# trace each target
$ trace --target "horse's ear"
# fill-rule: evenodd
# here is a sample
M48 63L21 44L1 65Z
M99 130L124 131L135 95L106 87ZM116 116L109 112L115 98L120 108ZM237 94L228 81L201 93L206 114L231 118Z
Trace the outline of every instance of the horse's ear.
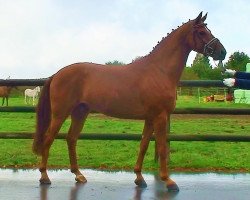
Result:
M200 24L201 23L202 13L202 11L195 20L195 24Z
M205 16L202 17L201 20L203 23L205 21L207 17L207 13L206 12Z

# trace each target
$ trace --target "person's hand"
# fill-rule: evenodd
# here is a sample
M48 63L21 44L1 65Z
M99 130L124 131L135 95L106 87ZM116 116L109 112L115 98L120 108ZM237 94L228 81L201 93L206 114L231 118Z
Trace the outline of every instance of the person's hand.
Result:
M236 70L227 69L226 68L224 73L226 74L230 74L228 75L234 76L236 72Z
M233 87L235 83L235 79L233 78L227 78L223 80L224 85L228 86L229 87Z

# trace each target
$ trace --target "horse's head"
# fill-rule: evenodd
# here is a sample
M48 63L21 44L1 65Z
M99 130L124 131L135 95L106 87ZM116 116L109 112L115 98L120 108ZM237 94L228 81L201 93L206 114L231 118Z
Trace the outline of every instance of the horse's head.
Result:
M202 16L202 12L201 12L198 17L190 22L192 26L192 30L189 36L188 37L188 41L189 45L192 49L193 50L206 56L210 56L215 60L224 60L226 55L226 51L224 47L218 39L212 35L211 31L207 28L207 24L203 22L206 20L207 14L204 16Z
M37 92L40 92L40 87L38 86L35 88Z

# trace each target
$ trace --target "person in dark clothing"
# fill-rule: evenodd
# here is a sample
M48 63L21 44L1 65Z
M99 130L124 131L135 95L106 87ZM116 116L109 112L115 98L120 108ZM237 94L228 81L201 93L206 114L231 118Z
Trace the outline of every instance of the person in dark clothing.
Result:
M226 69L225 72L225 74L228 74L232 76L234 78L227 78L223 80L223 82L226 86L231 87L236 87L240 89L250 89L250 73L246 72L242 72L229 69Z

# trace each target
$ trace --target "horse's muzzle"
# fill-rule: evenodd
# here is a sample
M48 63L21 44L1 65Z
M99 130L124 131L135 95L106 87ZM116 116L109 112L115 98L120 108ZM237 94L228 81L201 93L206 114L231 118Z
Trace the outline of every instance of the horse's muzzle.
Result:
M226 56L227 52L225 48L222 46L222 48L215 50L217 51L213 54L212 58L215 60L224 60Z

